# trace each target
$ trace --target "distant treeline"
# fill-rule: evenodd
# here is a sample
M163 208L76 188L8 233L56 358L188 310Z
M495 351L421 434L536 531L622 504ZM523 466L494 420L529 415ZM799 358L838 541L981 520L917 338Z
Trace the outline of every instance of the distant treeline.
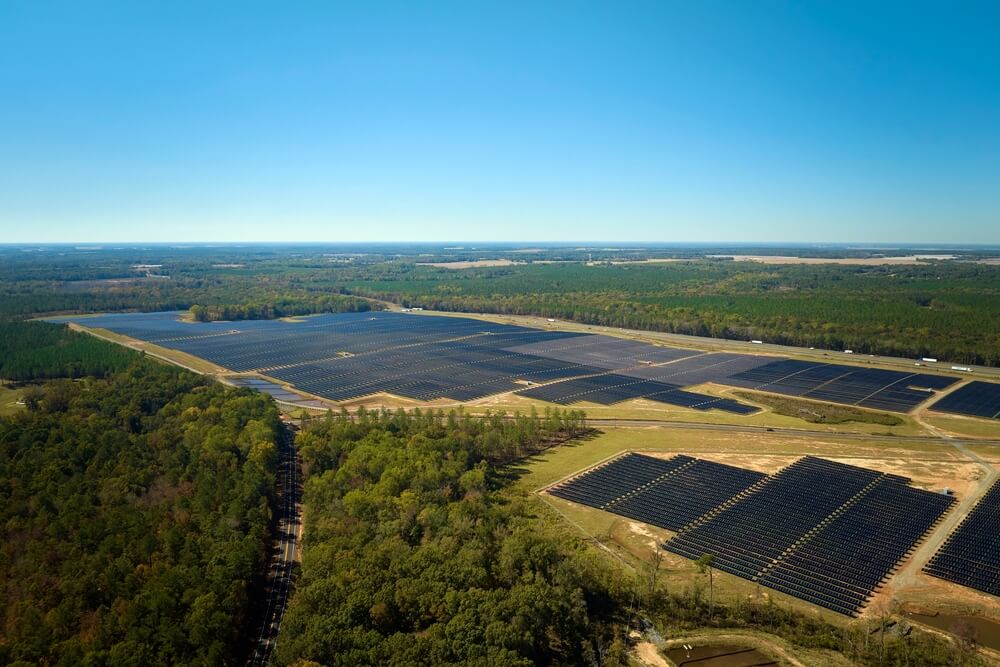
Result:
M347 284L352 293L394 301L403 305L450 311L545 316L590 324L740 340L757 339L772 343L908 357L930 356L957 362L1000 365L1000 268L984 265L948 263L929 266L772 266L747 263L702 261L660 265L618 265L550 264L456 271L426 267L371 267L372 277Z
M137 358L131 367L104 380L51 381L27 410L0 421L0 665L236 665L245 649L251 582L265 570L277 456L278 413L268 397L246 390L231 390L180 370Z
M381 307L365 299L346 295L326 284L305 286L288 276L278 278L240 275L214 279L188 278L173 280L141 280L103 285L90 283L83 288L68 283L27 281L0 283L0 319L18 318L43 313L92 313L97 312L186 310L195 306L208 318L233 320L238 319L261 319L314 313L367 311ZM229 317L219 317L225 310Z
M186 310L196 305L196 318L234 320L380 308L356 296L457 312L539 315L591 324L741 340L758 339L773 343L909 357L928 356L961 363L1000 365L1000 267L969 262L936 262L919 265L879 266L841 265L777 265L703 259L662 264L561 262L455 270L416 265L416 261L501 255L497 252L433 252L427 256L357 255L332 257L248 249L244 255L232 248L213 253L203 248L182 260L182 252L170 249L161 269L170 279L141 279L112 283L59 281L54 278L136 274L126 259L100 253L64 259L15 255L10 266L0 270L0 319L49 312L77 312ZM594 256L639 258L653 251L605 251ZM562 256L552 251L531 258ZM566 256L579 259L579 252L565 252ZM142 257L157 264L156 255Z
M77 378L85 376L102 377L123 370L135 362L139 355L132 351L97 339L92 336L70 330L67 326L38 321L22 321L0 322L0 381L23 381L56 378Z
M192 319L201 322L249 320L267 319L319 313L366 312L381 307L365 299L333 294L297 299L290 298L280 299L267 303L246 303L231 305L194 305L189 309Z

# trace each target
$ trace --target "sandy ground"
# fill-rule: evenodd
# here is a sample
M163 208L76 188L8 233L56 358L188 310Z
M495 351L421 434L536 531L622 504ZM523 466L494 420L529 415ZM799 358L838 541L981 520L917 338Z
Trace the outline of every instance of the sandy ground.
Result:
M670 667L669 663L662 657L654 644L650 642L641 642L636 645L635 654L643 664L652 667Z
M730 257L736 261L749 261L772 264L828 264L851 265L905 265L918 264L925 260L940 260L955 259L954 255L916 255L893 257L847 258L808 258L792 256L733 255L713 255L719 258Z
M465 269L479 267L498 267L509 266L517 264L522 264L522 262L517 262L507 259L496 259L492 260L458 261L446 262L437 262L417 263L418 265L452 269Z

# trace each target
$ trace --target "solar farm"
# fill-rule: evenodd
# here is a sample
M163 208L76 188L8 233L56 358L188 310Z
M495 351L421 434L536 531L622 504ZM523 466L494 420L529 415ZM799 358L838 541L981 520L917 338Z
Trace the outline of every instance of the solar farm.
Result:
M607 532L608 521L662 531L655 538L683 582L685 565L709 553L716 569L731 576L733 591L743 585L853 619L899 593L900 580L951 598L963 596L948 587L1000 596L1000 482L980 498L992 479L983 460L974 460L948 441L938 441L931 469L908 443L840 441L839 456L790 433L770 434L762 436L782 453L761 470L757 440L749 436L691 431L660 457L619 449L603 462L572 474L598 457L587 453L577 465L562 467L541 487L550 503L562 501L574 519ZM762 411L741 389L813 401L921 417L931 411L951 418L1000 419L1000 384L896 367L891 369L761 354L684 348L580 331L563 331L470 318L380 311L312 316L292 319L202 323L184 321L180 312L52 318L114 333L211 362L227 383L266 392L287 405L316 409L367 402L441 405L469 403L492 406L500 396L596 410L642 399L649 404L716 414L715 421L730 425ZM1000 606L968 598L972 607L1000 615ZM687 449L693 438L709 438L715 448ZM646 433L638 447L654 444ZM703 428L714 421L695 417Z
M934 576L996 596L1000 596L1000 481L996 481L942 547L925 567L924 571Z
M505 393L560 405L613 405L636 399L702 411L716 410L735 415L750 415L760 411L756 405L691 389L706 383L900 413L931 403L959 380L950 376L791 359L777 356L705 351L658 345L599 334L539 329L462 317L439 317L412 313L374 312L317 315L295 320L265 320L203 323L183 321L180 311L54 318L50 320L102 329L198 357L238 374L256 376L264 389L281 400L291 401L287 387L330 402L348 402L389 395L419 402L446 401L467 402ZM944 412L1000 418L1000 384L972 382L945 396L933 409Z
M715 568L845 615L856 616L899 566L956 501L950 496L913 487L905 477L810 456L804 457L771 475L682 455L665 459L629 453L547 489L554 496L638 520L676 532L663 546L669 551L693 560L711 553Z

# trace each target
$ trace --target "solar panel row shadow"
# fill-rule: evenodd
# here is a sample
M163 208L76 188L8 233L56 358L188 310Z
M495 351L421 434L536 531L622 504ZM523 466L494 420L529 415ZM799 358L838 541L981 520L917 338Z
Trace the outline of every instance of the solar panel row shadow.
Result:
M717 568L844 614L856 615L885 578L911 550L949 507L951 498L908 487L906 478L806 456L689 525L664 545L669 551L694 559L711 553Z
M935 555L923 569L928 574L996 596L1000 596L1000 481L996 481L944 543Z
M959 388L942 398L931 406L934 411L995 419L1000 419L1000 384L978 381L974 381Z
M906 413L933 395L933 391L948 387L957 380L948 377L879 369L867 369L845 365L821 363L784 359L731 375L722 382L730 385L831 402Z

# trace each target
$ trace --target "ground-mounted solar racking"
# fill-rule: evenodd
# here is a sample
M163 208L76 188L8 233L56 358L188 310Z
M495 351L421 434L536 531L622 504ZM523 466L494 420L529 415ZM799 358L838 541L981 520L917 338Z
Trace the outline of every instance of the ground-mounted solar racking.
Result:
M680 386L618 374L603 374L562 381L517 391L518 395L564 405L587 402L605 405L610 405L637 398L701 410L717 409L737 414L753 414L760 409L734 400L686 391Z
M734 495L745 490L765 477L763 473L682 455L664 459L633 453L628 453L547 489L552 495L671 530L677 530Z
M711 553L716 568L846 615L857 615L883 582L940 519L954 501L951 497L910 487L906 478L813 457L804 457L693 522L664 545L669 551L694 559Z
M698 410L721 410L746 416L760 409L735 400L690 390L693 386L709 382L904 413L956 381L950 377L793 360L762 355L704 352L582 332L553 331L467 318L375 311L309 316L295 319L204 323L183 321L181 312L119 314L49 318L57 322L73 321L90 328L102 328L196 356L237 373L258 373L319 397L342 403L386 393L425 402L443 399L464 402L506 392L564 405L585 402L608 405L639 398ZM968 393L960 388L952 402Z
M613 513L673 531L679 530L727 500L751 487L765 477L764 473L701 459L693 459L668 474L630 493L603 508Z
M550 488L548 492L558 497L596 508L603 509L620 498L669 474L678 468L688 464L695 459L681 455L666 459L662 459L639 454L629 453L604 463L582 474Z
M973 381L956 389L943 397L930 407L934 411L993 419L1000 419L1000 384L980 381Z
M731 375L722 382L726 384L752 389L848 405L899 412L907 412L934 396L934 392L952 386L958 379L945 376L796 360L784 359Z
M923 569L930 575L1000 597L1000 480L997 480L948 538Z

